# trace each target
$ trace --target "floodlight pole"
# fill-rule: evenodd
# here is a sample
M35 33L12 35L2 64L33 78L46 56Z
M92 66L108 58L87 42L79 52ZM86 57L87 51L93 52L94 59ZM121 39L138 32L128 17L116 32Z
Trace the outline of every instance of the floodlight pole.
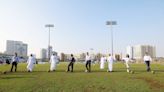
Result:
M113 57L113 51L114 53L113 46L113 25L117 25L117 22L115 21L108 21L107 20L106 25L109 25L111 29L111 54Z
M51 32L50 28L55 26L52 24L46 24L45 27L48 27L49 31L48 38L48 59L50 59L50 30Z

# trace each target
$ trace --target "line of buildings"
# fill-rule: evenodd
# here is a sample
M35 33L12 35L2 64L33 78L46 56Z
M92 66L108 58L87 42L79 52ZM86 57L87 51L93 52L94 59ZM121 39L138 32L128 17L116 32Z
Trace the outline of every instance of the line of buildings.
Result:
M23 41L19 41L7 40L6 43L6 51L4 53L0 53L0 62L4 62L3 63L7 61L8 59L10 63L11 59L15 52L17 52L18 56L20 56L20 62L23 62L27 60L28 46L27 44L22 42Z
M106 56L107 58L108 54L98 53L90 53L91 59L94 61L100 61L100 60L102 56ZM85 61L86 53L80 53L78 54L74 54L74 56L76 59L76 61ZM69 54L61 53L60 56L61 61L68 61L70 59L71 55L72 54ZM115 54L115 58L117 61L121 60L121 55L119 54Z
M12 56L16 53L19 54L17 55L23 58L27 58L28 52L28 44L25 43L21 41L7 40L6 43L6 51L5 52L0 54L0 57L9 56L11 57ZM40 56L42 58L39 58L43 61L46 61L48 58L49 57L52 55L52 53L58 53L54 51L53 50L52 46L48 46L50 47L46 49L42 48L44 49L41 49ZM49 56L48 51L50 51L50 56Z
M131 59L139 60L143 59L143 58L146 52L147 53L151 56L151 57L155 59L156 57L156 50L155 46L147 45L136 45L134 46L127 46L126 50L126 54L130 54L129 55ZM96 53L92 53L91 56L93 60L100 61L100 58L103 56L108 56L108 54L98 53L94 54ZM85 53L80 53L82 54L76 54L74 55L78 61L84 61L85 59ZM61 56L61 60L64 61L68 60L70 58L70 54L66 54L62 53L59 55ZM122 53L117 53L119 54L114 54L115 59L119 61L120 60L123 58L122 55Z
M53 51L53 47L52 46L48 46L50 47L46 49L47 48L42 48L40 52L40 59L43 61L45 61L54 53L58 54L56 53L58 52ZM49 53L50 50L50 55Z
M126 50L126 54L129 54L130 56L130 58L135 59L142 59L144 56L146 52L153 58L156 58L156 48L155 46L147 45L137 45L133 46L127 46ZM28 44L21 42L23 41L18 41L8 40L6 42L6 50L4 54L9 55L14 55L15 52L17 52L19 56L26 57L27 57L28 49ZM40 54L40 59L44 60L43 61L47 59L53 54L51 53L58 53L54 51L53 52L53 48L52 46L48 46L50 47L46 49L45 48L41 49ZM61 53L60 56L63 61L69 58L71 56L68 54ZM76 54L75 56L80 60L84 60L85 58L85 53L80 53L82 54ZM92 57L95 59L100 60L100 57L104 54L98 53L96 54L92 54ZM122 54L119 54L115 55L115 56L119 61L122 57ZM48 52L50 48L50 56L49 56Z
M27 44L22 42L23 41L19 41L7 40L6 43L6 49L5 54L10 55L14 55L14 54L16 51L18 55L23 57L27 57L28 51L28 45ZM44 59L49 57L48 51L50 50L50 55L51 57L52 53L58 53L54 51L53 52L53 47L52 46L48 46L50 47L46 49L45 48L41 49L40 55L41 53L41 58L43 58Z
M23 57L27 57L28 49L28 45L27 44L22 42L23 41L19 41L7 40L6 45L6 49L5 54L11 55L15 55L14 54L16 51L18 55Z
M145 53L148 53L152 58L156 58L156 47L155 46L147 45L137 45L133 46L127 46L126 51L128 55L129 53L130 58L135 59L142 59L144 57Z

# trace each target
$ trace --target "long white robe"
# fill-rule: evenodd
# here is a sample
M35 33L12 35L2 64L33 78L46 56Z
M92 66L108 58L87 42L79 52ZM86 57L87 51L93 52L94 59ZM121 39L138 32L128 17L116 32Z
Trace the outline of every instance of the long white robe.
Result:
M125 61L126 68L129 68L129 64L130 58L126 58L128 57L122 59Z
M51 65L50 66L50 70L52 71L56 70L57 63L59 62L59 57L57 56L53 56L52 54L50 61Z
M32 73L32 71L34 67L35 62L36 64L36 59L35 58L30 56L28 59L27 64L27 70L30 70Z
M114 58L111 56L110 55L107 59L108 63L108 69L111 73L113 70L113 66Z
M104 69L105 65L106 59L105 57L101 57L100 64L100 69Z

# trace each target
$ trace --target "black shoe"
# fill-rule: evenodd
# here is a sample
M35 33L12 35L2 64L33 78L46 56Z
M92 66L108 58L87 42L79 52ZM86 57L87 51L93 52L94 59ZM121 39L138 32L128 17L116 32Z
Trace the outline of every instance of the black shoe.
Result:
M54 73L56 70L53 70Z

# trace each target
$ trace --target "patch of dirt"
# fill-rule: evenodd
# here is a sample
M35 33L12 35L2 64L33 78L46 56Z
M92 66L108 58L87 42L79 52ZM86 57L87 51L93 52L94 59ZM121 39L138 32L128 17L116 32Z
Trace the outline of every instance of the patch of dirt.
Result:
M151 90L152 89L159 90L160 89L164 89L164 84L161 84L159 81L148 78L140 77L135 79L138 79L143 80L147 83L149 84Z

